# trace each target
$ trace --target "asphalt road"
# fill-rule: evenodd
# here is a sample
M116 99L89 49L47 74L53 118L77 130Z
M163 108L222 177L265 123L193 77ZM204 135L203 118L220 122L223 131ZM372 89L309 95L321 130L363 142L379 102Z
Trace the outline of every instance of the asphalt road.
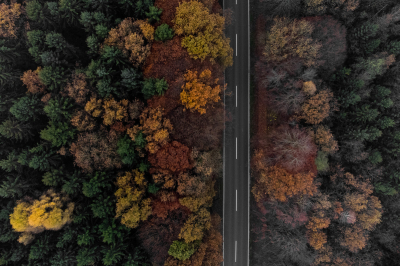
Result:
M249 0L224 0L224 9L231 8L233 9L235 21L224 31L231 42L234 52L234 62L233 66L226 69L225 74L225 82L228 84L224 99L225 100L226 112L231 112L233 119L231 122L226 122L226 127L224 133L224 199L223 232L224 242L223 246L224 258L223 266L244 266L249 265L249 183L249 110L250 105L249 96L249 25ZM227 96L228 92L232 92L232 96Z

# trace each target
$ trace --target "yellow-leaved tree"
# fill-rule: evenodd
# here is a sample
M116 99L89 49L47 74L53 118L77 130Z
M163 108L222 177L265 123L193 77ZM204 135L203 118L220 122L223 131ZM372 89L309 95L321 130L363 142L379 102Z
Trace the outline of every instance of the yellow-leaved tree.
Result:
M197 71L193 72L189 70L187 72L184 76L185 80L185 83L182 87L182 91L180 95L180 99L185 108L192 110L197 110L201 114L207 113L205 107L208 103L214 102L218 102L220 99L220 94L222 90L226 88L219 85L217 85L219 79L211 80L211 72L209 69L205 69L198 77Z
M117 199L116 208L116 218L121 217L121 223L130 228L135 228L139 225L140 221L145 221L152 213L151 202L151 198L144 198L146 193L147 183L145 179L144 174L137 169L133 170L124 174L124 175L117 177L117 181L115 183L118 189L115 193Z
M193 213L189 216L184 225L181 229L179 236L179 238L184 240L188 244L193 242L197 240L202 240L204 235L205 231L210 229L211 225L211 217L210 213L207 209L203 208L201 208L197 213Z
M229 46L230 39L225 37L224 32L225 18L218 14L210 14L209 10L203 3L196 1L182 2L176 9L176 14L173 21L174 25L173 27L177 35L184 35L182 42L182 47L187 48L189 54L192 58L204 60L206 57L210 57L213 63L216 59L224 68L233 65L233 49Z
M14 209L14 212L10 216L10 223L15 231L24 233L20 237L18 241L26 245L34 238L33 234L39 233L45 230L59 230L66 224L72 222L72 213L74 209L74 203L70 202L68 196L62 193L56 193L54 189L50 189L42 195L38 200L33 200L29 198L17 201L17 205Z

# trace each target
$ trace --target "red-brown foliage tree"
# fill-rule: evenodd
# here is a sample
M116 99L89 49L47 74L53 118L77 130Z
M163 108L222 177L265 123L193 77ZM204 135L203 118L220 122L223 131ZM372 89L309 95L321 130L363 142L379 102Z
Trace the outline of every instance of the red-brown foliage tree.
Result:
M152 45L150 54L146 60L145 64L143 68L143 74L145 78L154 77L159 79L164 78L169 84L173 82L177 77L183 76L185 72L193 67L195 60L191 59L186 49L181 47L181 39L183 38L176 35L173 39L162 42L156 42ZM170 2L168 1L162 1L165 2Z
M169 213L182 207L183 207L179 202L178 198L176 193L167 191L166 190L162 190L157 192L156 199L152 201L152 206L153 210L152 214L160 218L165 219L168 217Z
M314 17L308 17L304 19L310 22L314 26L314 30L311 35L313 39L319 41L322 45L319 51L319 59L322 63L318 69L319 72L325 74L323 75L329 76L335 71L337 67L341 66L345 61L347 56L346 51L347 47L346 38L346 30L345 26L331 16L318 16Z
M28 88L28 92L33 93L31 94L39 93L43 93L47 90L45 90L45 86L41 81L39 78L38 73L41 69L41 67L38 67L37 69L33 71L31 70L25 71L22 76L21 79L24 85Z
M186 146L176 141L172 141L172 142L165 145L154 154L150 154L148 158L149 162L151 163L153 167L158 168L169 171L174 174L182 172L193 167L193 163L191 162L190 153L190 149Z
M183 107L178 107L169 114L168 116L174 127L174 131L171 136L173 138L191 148L195 147L202 151L207 151L219 147L222 136L221 135L224 128L224 120L223 109L220 107L209 108L206 114L200 115L197 113L183 111Z
M142 243L143 248L145 249L150 256L152 261L156 265L162 265L168 256L168 251L173 241L178 239L181 228L184 224L189 214L189 210L183 206L179 208L169 212L169 216L165 219L160 217L155 216L149 220L143 223L143 225L139 227L138 232L138 236Z
M292 128L286 125L282 125L273 131L269 137L269 142L266 152L265 161L274 164L279 164L289 171L295 173L301 171L309 171L316 172L315 163L312 163L315 158L317 152L317 148L311 136L304 130L297 127ZM312 159L310 164L310 158Z
M118 134L114 131L107 132L107 131L103 129L98 131L81 133L78 138L71 146L70 151L75 159L75 164L85 172L90 173L96 170L101 170L115 167L120 168L122 167L122 163L117 151Z

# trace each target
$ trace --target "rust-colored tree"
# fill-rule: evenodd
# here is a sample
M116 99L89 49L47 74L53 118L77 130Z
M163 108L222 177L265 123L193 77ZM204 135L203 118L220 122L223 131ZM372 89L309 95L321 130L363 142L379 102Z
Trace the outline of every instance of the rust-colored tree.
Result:
M176 179L177 183L177 187L176 189L180 196L194 196L199 197L206 194L207 190L207 185L205 181L202 177L197 175L193 175L187 172L185 173L180 173Z
M74 73L72 76L72 81L68 82L64 90L67 95L75 100L76 103L82 106L83 106L86 101L90 91L88 87L88 85L86 81L86 77L84 73Z
M178 107L169 114L168 116L174 126L174 133L172 133L172 137L182 143L189 147L196 147L200 151L207 151L219 147L224 127L224 119L223 110L221 107L209 108L206 114L200 115L196 112L185 112L183 107Z
M296 127L293 128L286 125L282 125L274 130L269 136L269 141L265 150L266 152L264 160L269 165L277 164L294 173L301 171L311 171L316 173L316 170L314 160L317 152L317 148L311 136L303 129Z
M162 42L156 42L152 44L150 55L147 58L143 68L143 74L145 78L151 78L149 77L159 78L159 79L163 78L167 81L169 85L178 77L183 75L187 70L192 68L194 64L194 60L190 58L188 52L180 45L182 37L175 35L173 39Z
M268 196L274 199L284 202L289 198L296 195L307 195L311 196L315 193L317 188L313 181L315 176L312 172L304 173L300 173L292 174L280 166L274 165L274 166L263 168L265 169L258 169L258 176L252 189L252 192L257 202L261 202L263 200Z
M188 147L176 141L172 141L172 142L165 145L155 153L149 155L148 159L150 163L151 163L153 167L158 168L169 171L174 174L180 173L192 168L193 164L191 161L190 150Z
M144 222L138 229L138 238L141 240L143 248L145 249L150 256L151 261L156 265L162 265L168 256L168 251L173 241L177 240L182 227L185 223L189 214L189 210L184 207L180 207L180 208L170 211L167 218L163 218L154 216L149 220Z
M211 80L211 72L208 68L198 75L197 76L197 72L193 72L189 70L184 76L185 78L185 83L182 87L182 91L180 97L182 103L186 109L193 110L197 110L201 114L207 113L205 106L209 103L214 102L218 102L220 99L220 93L227 88L225 87L221 87L218 83L218 79Z
M114 168L122 168L122 163L117 151L118 134L114 131L107 132L105 129L100 129L99 131L82 133L78 135L78 139L71 145L70 150L71 153L74 157L75 164L85 172L90 173L96 170L100 170Z
M152 201L152 212L153 216L157 216L157 217L165 219L168 217L169 213L182 207L182 206L179 202L177 195L173 192L164 190L159 190L156 195L156 199Z
M38 73L41 69L41 67L38 67L37 69L33 71L31 70L25 71L22 76L21 79L24 85L28 88L28 92L33 94L40 93L44 93L46 88L39 78Z

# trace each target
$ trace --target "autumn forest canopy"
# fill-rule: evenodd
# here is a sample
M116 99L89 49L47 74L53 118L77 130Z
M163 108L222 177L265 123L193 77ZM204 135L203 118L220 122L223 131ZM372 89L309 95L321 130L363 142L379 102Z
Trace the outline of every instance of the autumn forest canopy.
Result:
M222 181L222 134L224 126L224 108L222 99L225 88L222 71L233 64L233 51L224 33L226 22L219 2L212 0L191 1L181 0L58 0L5 0L0 3L0 227L0 265L84 266L89 265L164 265L168 266L219 265L222 261L221 217L213 206L218 186Z
M252 23L252 98L251 176L252 180L251 249L251 265L324 265L399 265L400 215L400 134L399 130L400 92L400 7L396 0L254 0L253 4Z

